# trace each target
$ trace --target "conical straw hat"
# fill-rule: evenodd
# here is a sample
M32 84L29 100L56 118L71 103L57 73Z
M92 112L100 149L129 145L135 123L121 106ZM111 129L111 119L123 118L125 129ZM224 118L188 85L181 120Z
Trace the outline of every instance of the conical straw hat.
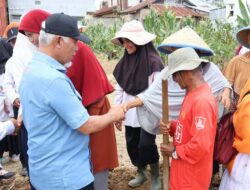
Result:
M158 50L164 53L169 54L179 48L190 47L196 50L197 54L200 56L210 56L214 54L214 53L199 35L193 30L189 27L186 27L182 29L173 34L168 37L158 46Z
M250 27L246 27L242 28L237 32L236 36L239 43L248 48L250 48L249 37L250 31Z

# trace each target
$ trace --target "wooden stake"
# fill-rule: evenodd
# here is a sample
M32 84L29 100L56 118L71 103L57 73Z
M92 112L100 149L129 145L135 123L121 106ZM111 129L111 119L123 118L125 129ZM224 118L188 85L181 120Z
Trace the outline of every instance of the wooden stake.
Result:
M162 115L162 119L164 123L168 123L169 122L169 118L168 101L168 80L162 80L162 108L163 110ZM163 156L163 190L169 190L169 185L168 187L169 181L169 157L167 156ZM169 142L169 136L167 135L163 135L163 144L168 144Z

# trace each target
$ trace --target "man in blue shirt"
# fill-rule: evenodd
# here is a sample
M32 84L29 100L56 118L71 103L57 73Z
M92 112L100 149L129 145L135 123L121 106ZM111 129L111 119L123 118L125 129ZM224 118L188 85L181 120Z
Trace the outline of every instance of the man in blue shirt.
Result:
M77 40L87 41L87 37L81 36L77 28L77 22L70 16L63 14L53 14L43 23L39 38L39 50L34 56L23 75L19 90L23 109L23 120L28 132L28 149L30 173L30 179L33 186L37 189L47 190L52 189L93 190L93 176L91 172L91 168L89 148L89 134L101 130L113 122L123 119L125 110L121 106L111 108L107 114L100 116L89 116L86 109L82 105L81 98L68 77L65 74L66 68L63 66L70 61L77 50Z

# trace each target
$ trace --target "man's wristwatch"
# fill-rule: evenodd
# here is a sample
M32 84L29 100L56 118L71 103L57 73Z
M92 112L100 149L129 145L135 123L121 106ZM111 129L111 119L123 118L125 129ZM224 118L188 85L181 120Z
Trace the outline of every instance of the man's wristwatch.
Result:
M178 155L177 154L175 146L174 149L172 153L172 158L174 159L178 159Z

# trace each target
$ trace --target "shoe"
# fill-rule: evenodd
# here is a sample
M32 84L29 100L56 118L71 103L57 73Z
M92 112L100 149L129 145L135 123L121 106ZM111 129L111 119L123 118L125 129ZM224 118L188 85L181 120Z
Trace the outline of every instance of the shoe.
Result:
M19 160L19 156L15 154L13 154L10 159L12 162L18 162Z
M0 180L3 179L8 179L14 176L15 174L15 172L9 172L1 168L0 169Z
M160 173L159 166L159 162L152 164L150 164L151 172L151 185L150 190L161 190L161 184Z
M27 168L24 167L20 169L19 174L22 176L27 176L28 175Z
M137 172L137 174L134 179L130 180L128 184L128 186L129 186L133 188L141 186L145 181L147 181L146 166L144 167L138 167Z
M0 162L2 165L7 164L10 160L10 158L8 157L2 157L1 159L0 157Z

